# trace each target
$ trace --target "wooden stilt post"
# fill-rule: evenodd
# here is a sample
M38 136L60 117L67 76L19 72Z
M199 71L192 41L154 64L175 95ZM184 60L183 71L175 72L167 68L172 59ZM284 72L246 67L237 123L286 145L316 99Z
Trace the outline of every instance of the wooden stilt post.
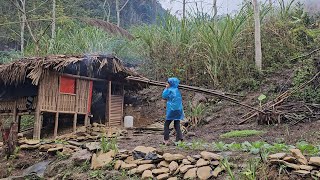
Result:
M21 115L19 115L18 118L18 133L20 133L21 129Z
M56 138L58 133L59 119L59 114L60 98L60 88L61 76L59 76L58 82L57 97L56 110L55 119L54 134L54 138Z
M92 88L91 90L91 85L92 81L88 81L88 86L87 90L88 94L87 99L88 97L87 102L87 112L85 116L85 126L89 126L90 124L89 113L90 113L89 111L90 107L88 106L91 106L91 103L89 103L90 99L92 99L92 97L89 97L93 94L91 92ZM93 87L93 84L92 85Z
M78 89L79 81L80 80L76 79L76 83L75 90L76 94L75 99L75 108L74 106L75 110L74 108L75 114L74 112L73 127L73 131L75 134L77 127L77 121L78 105L78 101L77 97L78 99L78 95L77 92L78 94Z
M77 127L77 113L74 114L73 125L73 131L75 134Z
M111 110L111 95L112 87L112 83L110 80L108 83L108 93L107 91L108 95L107 93L108 105L107 109L108 115L108 122L107 126L111 125L110 124Z
M55 116L55 120L54 133L54 138L58 137L57 136L58 131L59 117L59 112L57 112Z
M124 85L121 86L121 92L122 90L121 94L122 96L122 100L121 115L122 119L121 120L121 127L124 127Z
M13 111L13 123L17 123L17 101L15 101L15 103Z
M40 115L40 107L39 102L36 108L35 117L34 127L33 138L34 139L40 139L41 129L41 124L40 120L41 122Z

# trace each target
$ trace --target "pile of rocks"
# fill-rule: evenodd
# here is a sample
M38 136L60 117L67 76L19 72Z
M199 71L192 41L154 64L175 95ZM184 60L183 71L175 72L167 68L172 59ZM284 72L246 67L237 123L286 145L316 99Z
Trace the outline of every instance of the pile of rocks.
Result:
M93 154L91 162L91 169L98 169L111 164L114 162L113 166L114 170L123 170L128 171L128 174L141 176L141 179L150 179L154 178L159 180L164 179L168 179L173 180L178 178L176 177L180 177L184 179L208 179L212 177L216 177L225 169L219 162L223 157L217 154L209 152L204 151L200 153L200 155L189 156L185 156L181 154L162 153L151 147L138 146L134 150L130 152L125 150L121 150L117 153L113 150L106 153L101 153L101 152Z
M305 157L299 149L290 149L291 154L283 153L278 153L270 155L269 156L269 161L271 164L282 165L283 165L293 170L292 172L298 175L305 176L303 177L311 176L320 178L320 157L311 157L308 159Z
M58 137L57 138L57 139L64 140L85 141L88 140L96 140L102 136L104 136L110 138L117 137L119 138L127 136L128 132L125 130L115 127L107 127L103 124L93 123L92 125L86 126L78 127L76 132L74 133L65 134Z
M41 152L46 152L52 154L56 154L58 151L66 155L70 155L82 149L80 147L69 144L56 143L52 141L44 141L42 142L38 140L32 140L24 138L20 138L18 141L18 142L20 145L20 149L25 150L32 150L37 149Z
M76 133L65 134L59 137L55 140L38 140L26 139L20 132L18 135L18 144L20 145L20 149L25 150L29 150L38 149L42 152L54 153L58 151L64 154L69 155L73 153L82 149L87 149L90 151L96 151L100 149L101 145L100 138L103 136L110 138L113 137L122 137L127 135L126 131L121 129L105 127L105 125L101 124L93 123L92 125L87 127L83 126L77 129Z

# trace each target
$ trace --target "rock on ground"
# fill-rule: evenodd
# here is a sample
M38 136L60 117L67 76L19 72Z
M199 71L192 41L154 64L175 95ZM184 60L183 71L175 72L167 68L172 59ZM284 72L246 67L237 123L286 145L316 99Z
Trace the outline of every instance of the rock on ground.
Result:
M192 165L185 165L180 168L180 172L183 174L187 172L189 169L194 168L194 166Z
M170 171L168 168L164 167L158 169L154 169L153 168L152 173L156 175L169 173Z
M320 166L320 157L311 157L309 161L309 164L313 165Z
M149 170L145 170L142 174L142 178L141 176L142 180L144 180L153 179L153 175L151 171Z
M177 162L173 161L169 164L169 168L170 172L172 172L176 170L179 166Z
M302 164L305 165L309 164L308 163L307 159L305 157L301 152L299 149L290 149L290 151L293 155L296 159L297 157L297 161Z
M198 167L205 166L210 164L210 162L203 159L199 159L196 163L197 168Z
M200 153L203 159L208 160L221 160L223 157L217 154L205 151L203 151Z
M169 178L169 173L165 174L162 174L157 176L157 180L164 180Z
M212 175L212 170L210 166L206 166L198 168L197 173L198 178L201 180L205 180L209 179Z
M138 166L137 170L137 174L138 172L139 174L145 172L143 171L149 170L155 168L155 165L153 164L145 164Z
M286 155L286 153L275 153L277 154L272 154L268 156L270 159L283 159Z
M176 161L183 160L185 157L181 154L175 154L165 153L163 156L163 158L167 161L171 162L172 161Z
M196 179L197 177L197 168L191 168L193 169L189 169L185 174L183 178L184 179L190 180L191 179Z
M76 165L80 165L87 161L88 162L89 162L92 156L92 155L87 149L83 149L83 150L78 151L74 153L71 157L71 161L72 159L75 164Z

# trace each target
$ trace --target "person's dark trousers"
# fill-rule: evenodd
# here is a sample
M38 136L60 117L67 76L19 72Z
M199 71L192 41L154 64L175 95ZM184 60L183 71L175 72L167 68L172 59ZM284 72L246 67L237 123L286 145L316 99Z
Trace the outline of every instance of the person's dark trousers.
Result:
M176 141L180 141L183 140L182 134L180 126L180 120L166 120L164 126L164 140L169 140L169 136L170 132L169 127L172 121L174 121L174 126L176 133Z

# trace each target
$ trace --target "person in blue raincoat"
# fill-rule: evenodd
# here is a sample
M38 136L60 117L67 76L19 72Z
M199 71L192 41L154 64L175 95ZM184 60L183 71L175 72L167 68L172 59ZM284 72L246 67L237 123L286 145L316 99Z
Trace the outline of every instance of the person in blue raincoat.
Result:
M169 127L173 120L174 123L174 127L176 132L176 142L184 140L183 139L182 134L180 126L180 120L183 120L184 116L182 101L182 97L180 92L178 88L180 81L178 78L172 77L174 78L169 78L165 88L162 94L162 98L166 100L167 100L166 105L166 120L164 126L164 144L168 145L169 141L169 134L170 132Z

